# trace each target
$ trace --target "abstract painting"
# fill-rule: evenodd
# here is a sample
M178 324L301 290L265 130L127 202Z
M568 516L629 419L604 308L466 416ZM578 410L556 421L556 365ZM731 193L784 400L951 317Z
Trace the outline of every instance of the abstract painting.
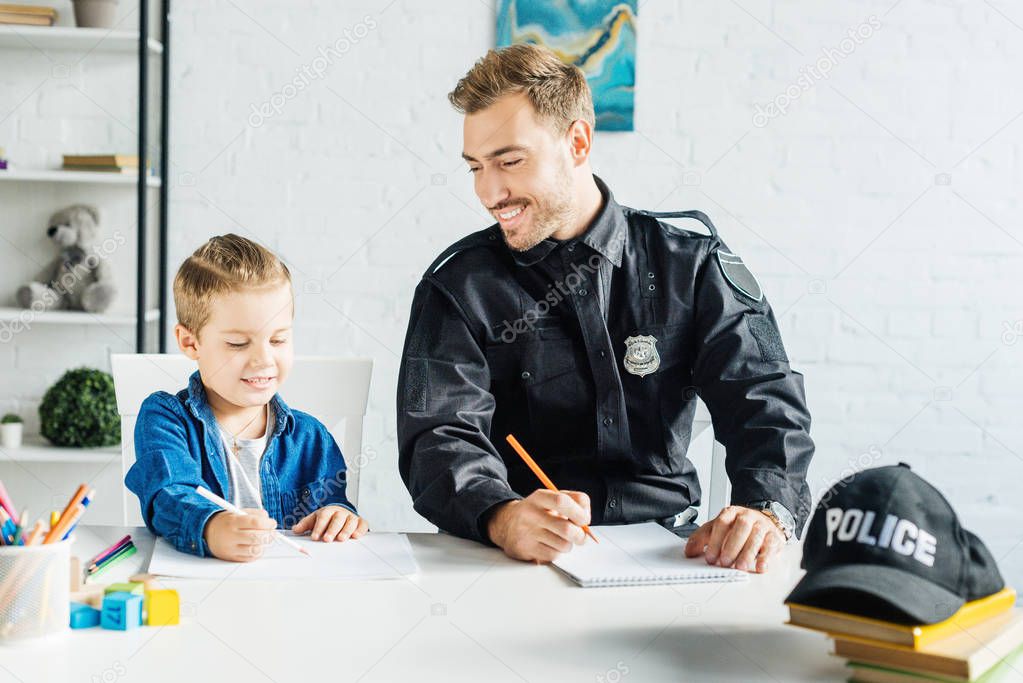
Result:
M551 48L563 61L579 66L587 77L593 95L597 130L633 131L637 0L500 0L497 17L497 47L530 42Z

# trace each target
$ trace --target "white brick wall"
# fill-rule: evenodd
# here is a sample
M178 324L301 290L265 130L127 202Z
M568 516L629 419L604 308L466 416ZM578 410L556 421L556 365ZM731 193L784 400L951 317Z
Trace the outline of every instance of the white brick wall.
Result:
M816 493L864 454L871 465L907 460L944 490L1004 556L1020 539L994 522L1001 515L1021 513L1016 484L1023 473L1023 432L1015 408L1021 382L1023 235L1019 190L1023 176L1023 91L1016 86L1023 61L1022 11L1004 0L989 3L914 0L677 2L658 0L640 6L636 133L597 135L593 163L623 203L651 209L700 208L712 216L729 245L750 263L774 304L794 365L805 373L818 451L809 478ZM297 347L303 353L371 355L377 359L365 444L378 454L364 475L363 508L379 529L416 525L395 469L394 386L411 293L422 271L444 246L487 223L460 160L461 122L444 98L459 76L493 43L494 10L483 2L246 2L177 0L174 21L171 264L175 264L211 234L237 230L281 251L295 274L298 293ZM754 112L785 93L824 54L866 23L871 34L787 104L787 113L754 126ZM348 38L339 55L294 93L283 88L317 65L318 49ZM39 98L39 114L60 110L67 94L58 90ZM279 94L282 111L261 121L252 112ZM23 120L18 133L36 136L34 124Z

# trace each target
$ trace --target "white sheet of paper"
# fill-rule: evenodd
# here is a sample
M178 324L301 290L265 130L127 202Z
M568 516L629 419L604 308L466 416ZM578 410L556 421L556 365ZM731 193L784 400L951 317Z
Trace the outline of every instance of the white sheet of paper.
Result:
M408 540L404 534L384 533L369 533L357 540L327 543L313 541L308 537L284 533L310 552L311 557L307 557L279 540L266 548L262 557L247 563L229 562L210 557L203 558L177 551L162 538L157 538L149 566L149 573L170 577L218 580L297 580L320 579L357 580L400 578L418 573L419 569Z
M556 558L554 565L583 587L642 585L677 583L742 581L747 578L746 573L739 570L710 566L701 558L686 558L684 554L684 541L659 524L648 523L614 526L595 526L590 528L600 542L595 544L591 539Z

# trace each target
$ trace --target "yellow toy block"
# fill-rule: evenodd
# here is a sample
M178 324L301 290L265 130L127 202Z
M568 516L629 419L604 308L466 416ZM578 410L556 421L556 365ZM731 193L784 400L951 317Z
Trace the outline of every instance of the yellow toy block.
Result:
M159 590L149 590L145 592L145 604L146 624L150 626L166 626L179 624L180 608L180 600L177 591L172 589L163 589Z

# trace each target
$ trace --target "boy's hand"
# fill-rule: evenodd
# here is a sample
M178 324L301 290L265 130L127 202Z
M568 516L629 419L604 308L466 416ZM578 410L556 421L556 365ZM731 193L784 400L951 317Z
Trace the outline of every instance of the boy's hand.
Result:
M223 511L215 513L207 522L204 532L204 538L211 553L219 559L238 562L246 562L262 557L265 546L273 542L276 522L268 516L264 509L244 509L245 515Z
M311 539L315 541L331 542L335 540L342 542L349 538L358 539L368 531L368 522L346 508L335 505L328 505L308 515L293 526L292 531L297 534L303 534L311 529Z

